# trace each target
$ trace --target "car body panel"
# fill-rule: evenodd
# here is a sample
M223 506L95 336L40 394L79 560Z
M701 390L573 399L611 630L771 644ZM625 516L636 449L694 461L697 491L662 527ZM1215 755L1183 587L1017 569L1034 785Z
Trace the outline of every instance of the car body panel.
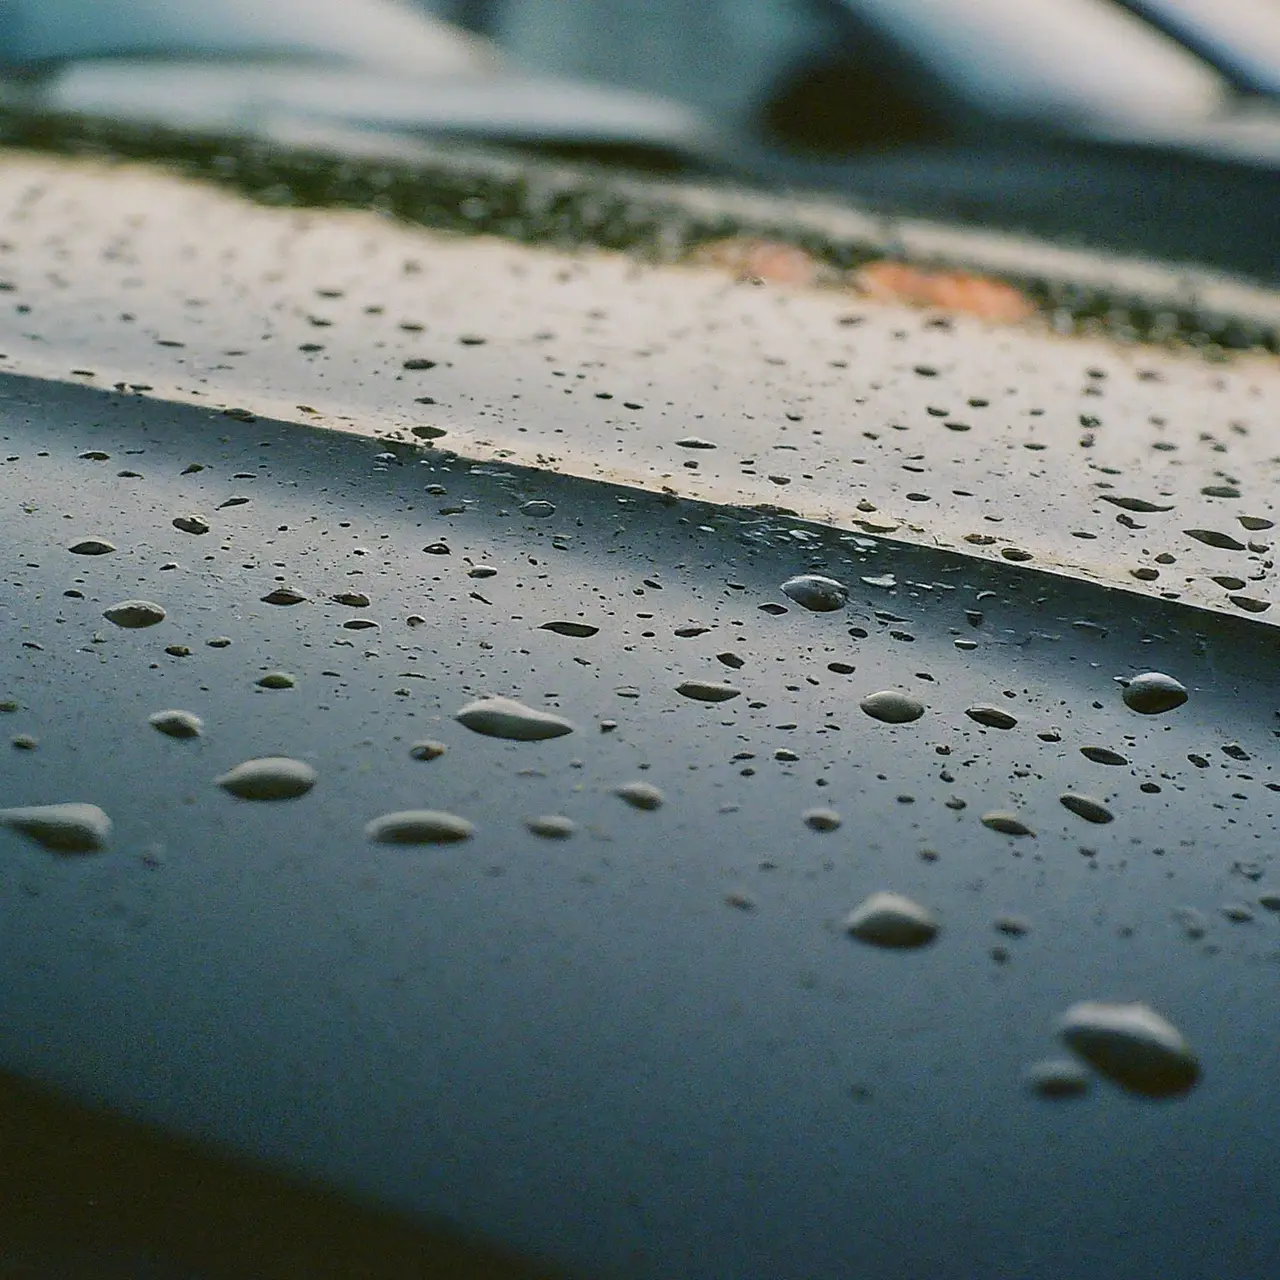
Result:
M1270 1280L1278 1153L1258 1109L1270 1092L1275 1040L1275 631L1268 618L1195 592L1171 600L1106 560L1113 551L1171 574L1268 572L1266 552L1208 546L1183 529L1231 530L1271 502L1273 357L1222 363L737 282L722 273L432 236L370 215L262 209L160 173L8 157L1 421L4 526L1 805L93 802L115 823L103 852L57 856L0 827L0 1068L266 1167L591 1277L992 1277ZM1204 1069L1189 1095L1153 1103L1096 1080L1085 1098L1050 1101L1027 1092L1027 1067L1062 1050L1054 1026L1066 1007L1087 999L1147 1001L1186 1034ZM848 936L844 917L869 892L906 893L936 913L942 933L920 951L884 952ZM456 719L466 702L502 695L569 718L574 731L542 742L483 737ZM316 768L312 792L276 803L237 799L215 782L241 760L285 754ZM423 806L469 818L475 835L446 846L371 841L369 819ZM1190 698L1162 716L1131 711L1120 682L1149 669L1175 674ZM850 590L840 610L806 610L781 585L804 571L832 575ZM906 690L925 706L919 721L890 726L859 709L865 695ZM1089 570L1049 554L1078 514L1103 550ZM115 627L103 611L142 596L167 610L153 628ZM165 706L202 716L200 736L177 741L147 722ZM999 541L939 546L970 514ZM632 807L616 789L643 780L662 789L661 807ZM574 820L568 840L539 837L525 824L542 813ZM966 433L929 409L986 399ZM1095 795L1114 821L1086 823L1060 796ZM981 818L1012 809L1035 835L1000 834ZM1097 500L1104 493L1175 507L1150 513ZM988 703L1012 713L1006 730L970 713ZM798 490L811 521L780 508ZM1163 439L1184 465L1157 469Z

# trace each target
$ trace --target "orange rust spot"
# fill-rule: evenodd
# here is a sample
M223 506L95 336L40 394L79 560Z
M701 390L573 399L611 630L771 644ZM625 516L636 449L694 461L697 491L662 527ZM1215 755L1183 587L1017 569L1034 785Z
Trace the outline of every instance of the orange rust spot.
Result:
M894 261L880 260L865 265L852 276L851 284L861 293L871 299L961 312L994 322L1016 322L1025 320L1036 314L1035 304L1018 289L1002 282L962 271L929 270Z
M734 237L704 244L695 252L694 261L700 264L730 271L739 281L755 281L797 287L810 287L835 280L834 271L805 250L783 242L758 238Z

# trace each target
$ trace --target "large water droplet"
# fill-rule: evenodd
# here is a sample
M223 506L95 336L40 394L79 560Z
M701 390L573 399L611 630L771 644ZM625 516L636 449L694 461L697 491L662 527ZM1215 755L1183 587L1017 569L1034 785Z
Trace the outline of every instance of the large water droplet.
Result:
M833 611L841 609L848 603L849 591L845 585L836 580L820 575L806 574L793 577L782 584L781 591L804 608L814 611Z
M968 708L965 713L971 719L984 726L1007 730L1017 725L1017 718L1002 708L984 704L980 704Z
M389 813L369 821L364 828L366 838L377 843L392 844L435 844L456 842L470 838L474 833L474 825L464 818L442 811L421 809Z
M176 516L172 521L172 525L179 530L194 535L208 534L210 527L208 521L197 515Z
M1080 817L1092 823L1105 824L1113 821L1114 815L1103 803L1089 796L1069 792L1059 795L1060 803L1066 808Z
M1130 680L1122 695L1124 703L1133 710L1145 714L1157 714L1176 708L1187 701L1188 695L1184 686L1174 678L1162 673L1151 672L1141 674Z
M165 610L157 604L143 600L127 600L118 603L105 610L103 616L116 625L125 628L143 628L158 624L166 617Z
M541 625L539 629L546 630L562 635L577 638L585 638L590 637L598 633L599 627L593 625L570 621L553 621Z
M661 790L652 784L646 782L639 781L620 785L613 793L634 808L645 810L655 810L661 807L665 798Z
M842 821L841 817L835 810L828 808L815 808L806 811L802 816L805 823L810 829L820 832L830 832L839 828Z
M278 800L298 797L309 791L316 781L316 772L312 766L302 761L285 757L265 757L245 761L215 779L214 783L238 798L253 800Z
M49 851L61 853L88 853L103 849L112 829L111 819L100 807L89 803L71 802L50 805L18 807L0 810L0 825L16 831L30 838Z
M305 595L291 588L277 588L268 593L261 598L264 603L280 606L291 606L306 601Z
M1035 832L1014 813L998 810L985 813L981 819L982 824L990 829L1000 833L1012 836L1034 836Z
M921 702L909 695L898 691L890 690L875 693L863 698L860 703L861 709L868 715L878 720L892 724L908 723L919 719L924 713L925 708Z
M199 716L183 710L175 709L166 709L152 714L148 718L148 723L167 736L183 739L199 737L203 729L203 721Z
M1059 1020L1058 1031L1065 1044L1107 1078L1131 1092L1151 1097L1167 1097L1186 1093L1199 1081L1200 1065L1179 1030L1143 1003L1081 1002L1068 1009Z
M879 892L871 895L850 913L845 922L846 930L856 938L874 945L891 948L910 948L923 946L933 941L939 930L937 922L929 911L905 896L890 892Z
M526 820L525 825L530 832L541 837L551 839L565 839L570 837L577 831L577 824L571 819L562 815L542 815Z
M739 689L720 683L697 680L684 681L678 686L676 692L688 698L705 702L717 703L727 701L738 697L742 694Z
M521 741L535 741L553 738L573 732L574 724L559 715L530 708L513 699L501 696L475 700L458 711L454 718L466 727L482 735Z
M97 538L87 538L73 544L68 548L72 553L95 556L109 554L117 550L116 546L108 540Z
M428 761L434 760L444 755L448 749L446 744L435 740L422 740L412 744L409 750L411 757L417 760Z

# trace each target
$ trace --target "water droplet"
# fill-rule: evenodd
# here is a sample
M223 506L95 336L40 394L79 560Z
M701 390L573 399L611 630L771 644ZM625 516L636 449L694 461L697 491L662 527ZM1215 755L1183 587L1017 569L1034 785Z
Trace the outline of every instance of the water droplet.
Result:
M1138 675L1129 681L1122 694L1124 703L1133 710L1143 714L1157 714L1176 708L1187 701L1188 695L1184 686L1174 678L1162 673L1151 672Z
M1245 515L1237 517L1238 521L1247 531L1259 531L1269 529L1274 527L1274 522L1266 518L1250 516Z
M443 811L421 809L389 813L369 821L364 828L366 838L374 842L386 844L432 844L451 843L469 839L474 833L474 825L466 819Z
M1123 766L1129 763L1128 759L1122 755L1109 748L1100 746L1085 746L1080 748L1080 752L1084 757L1092 762L1110 766Z
M939 931L939 926L930 912L905 896L890 892L878 892L871 895L850 913L845 922L847 931L860 940L877 946L893 948L910 948L923 946L933 942Z
M493 567L485 565L475 565L468 572L468 577L475 579L484 579L496 576L498 570Z
M68 549L71 553L94 556L109 554L117 550L116 546L108 540L97 538L88 538L72 544Z
M171 737L183 739L199 737L203 729L203 721L199 716L183 710L168 709L154 713L148 717L148 723L161 732Z
M292 588L278 588L261 597L262 602L279 606L291 606L306 601L306 596Z
M845 585L831 578L813 574L793 576L781 585L782 592L801 606L812 611L833 611L841 609L848 603L849 591Z
M296 686L296 678L290 673L282 671L271 671L262 676L254 683L260 687L274 690L289 689Z
M689 680L678 685L676 691L687 698L706 702L717 703L737 698L741 695L741 690L719 683L696 680Z
M132 629L148 627L160 623L166 616L166 612L160 605L144 600L127 600L118 603L105 610L103 616L118 626Z
M535 741L557 737L573 732L573 724L559 715L530 708L513 699L501 697L474 700L457 712L454 718L466 727L482 735L522 741Z
M714 442L695 436L689 436L676 441L677 445L682 448L698 450L708 450L718 448Z
M215 779L215 784L239 798L250 800L276 800L298 797L309 791L316 781L316 773L313 767L305 762L285 757L265 757L245 761Z
M112 829L111 819L100 807L89 803L72 802L39 806L18 807L0 810L0 825L27 836L49 851L61 853L88 853L103 849Z
M1180 1032L1160 1015L1142 1003L1081 1002L1068 1009L1058 1022L1059 1034L1068 1047L1091 1064L1101 1074L1127 1090L1147 1097L1167 1097L1186 1093L1199 1081L1200 1065Z
M894 574L890 573L880 575L863 576L861 580L865 584L875 587L889 589L897 586L897 580Z
M1233 923L1245 923L1252 922L1255 918L1252 909L1243 903L1226 903L1220 909L1221 913L1225 918Z
M231 637L220 636L212 638L206 641L206 645L213 648L220 649L229 647L232 643Z
M1212 547L1225 550L1240 551L1246 550L1246 546L1230 535L1212 530L1196 529L1189 529L1182 531L1188 536L1200 542Z
M661 807L665 798L661 790L652 784L645 782L632 782L616 787L613 793L632 807L643 810L655 810Z
M1092 823L1105 824L1113 821L1114 815L1103 803L1089 796L1069 792L1059 795L1060 803L1071 812Z
M1048 1059L1034 1064L1027 1069L1024 1077L1028 1089L1039 1097L1047 1099L1060 1099L1079 1098L1088 1092L1092 1083L1091 1078L1084 1067L1068 1059Z
M542 815L526 820L525 825L530 832L541 837L551 839L567 839L577 831L577 824L571 819L562 815Z
M1011 812L998 810L988 812L982 816L981 821L983 825L994 831L1011 836L1035 836L1035 832L1015 814Z
M1188 939L1199 940L1206 936L1208 928L1208 923L1203 913L1192 907L1181 907L1175 909L1172 913L1173 918Z
M209 522L197 515L186 515L173 518L172 525L179 530L194 535L202 535L208 533L210 529Z
M810 829L820 832L829 832L837 830L840 826L842 821L840 816L835 810L828 808L815 808L806 811L802 816L804 822Z
M1103 493L1098 495L1101 500L1131 512L1146 513L1166 512L1174 509L1174 504L1164 505L1158 504L1138 498L1121 496Z
M343 592L334 595L330 598L336 603L353 608L367 608L371 602L369 596L362 592Z
M249 496L235 495L218 504L218 510L249 504L250 500Z
M550 502L542 500L531 500L521 505L519 509L525 516L533 518L545 518L555 515L556 507Z
M880 721L891 724L909 723L918 719L924 714L925 707L917 699L899 691L889 690L875 693L863 698L859 704L864 713Z
M1007 730L1017 725L1017 718L1007 711L1001 708L984 704L980 704L968 708L965 713L971 719L984 726Z
M16 735L11 739L11 744L15 749L22 750L31 751L36 749L38 745L38 739L33 735L24 733Z
M409 750L411 757L417 760L428 761L437 759L445 754L448 749L446 744L435 740L422 740L412 744Z
M1270 609L1272 603L1257 598L1241 595L1232 595L1228 597L1231 603L1248 612L1255 613L1261 613Z
M1024 917L1008 914L997 916L993 921L993 926L996 931L1011 937L1021 937L1030 932L1031 926L1029 921Z
M588 624L569 621L553 621L541 625L539 629L546 630L562 635L577 638L586 638L599 633L599 627Z

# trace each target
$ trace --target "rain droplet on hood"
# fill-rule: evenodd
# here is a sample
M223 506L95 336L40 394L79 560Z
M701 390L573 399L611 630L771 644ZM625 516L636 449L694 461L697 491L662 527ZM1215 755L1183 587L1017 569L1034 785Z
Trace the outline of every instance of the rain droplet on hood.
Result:
M1142 1003L1109 1003L1081 1002L1068 1009L1059 1020L1058 1031L1065 1044L1104 1076L1129 1091L1148 1097L1167 1097L1185 1094L1198 1082L1200 1065L1180 1032L1160 1015Z
M349 591L335 594L331 598L335 603L354 608L367 608L371 602L369 596L362 592Z
M982 824L990 829L1000 833L1012 836L1035 836L1035 832L1015 814L1011 812L998 810L985 813L981 819Z
M111 819L100 807L89 803L71 802L50 805L18 807L0 810L0 825L25 835L49 851L60 853L88 853L103 849L112 829Z
M525 516L533 518L546 518L555 514L556 508L551 502L540 500L531 500L521 505L519 509Z
M183 710L175 709L168 709L154 713L148 717L148 723L161 732L173 738L188 739L200 736L203 729L203 721L199 716Z
M971 719L984 726L1007 730L1013 727L1018 723L1016 717L1004 709L990 705L980 704L968 708L965 713Z
M599 627L593 625L569 621L553 621L541 625L539 629L553 632L562 635L577 638L587 638L598 633Z
M652 784L639 781L621 785L614 790L614 794L623 800L632 807L643 810L655 810L661 807L665 798L661 790Z
M1122 699L1130 709L1143 714L1159 714L1182 705L1187 701L1188 695L1184 686L1174 678L1162 673L1151 672L1135 676L1123 690Z
M849 589L838 581L821 575L805 574L792 577L782 584L781 591L801 606L812 611L834 611L844 608L849 598Z
M306 601L306 596L292 588L278 588L261 597L262 602L279 606L291 606Z
M126 600L113 605L104 611L103 616L118 626L132 629L148 627L160 623L166 616L165 610L157 604L144 600Z
M525 825L530 832L538 836L549 839L567 839L577 831L577 824L571 819L562 815L543 815L527 819Z
M68 549L72 553L92 556L109 554L117 550L116 546L108 540L97 538L87 538L71 545Z
M1122 755L1109 748L1100 746L1085 746L1080 748L1081 755L1092 762L1110 766L1123 766L1129 763L1128 759Z
M828 808L815 808L806 811L802 816L805 823L810 829L820 832L830 832L839 828L842 821L841 817L835 810Z
M1114 815L1103 803L1089 796L1069 792L1059 795L1060 803L1071 812L1092 823L1105 824L1113 821Z
M1189 529L1182 531L1188 536L1206 545L1219 549L1238 551L1243 551L1247 549L1245 545L1230 535L1216 531L1201 529Z
M845 922L846 931L860 940L878 946L892 948L912 948L927 945L933 941L939 932L939 926L930 911L904 896L890 892L878 892L871 895L850 913Z
M1091 1086L1092 1080L1087 1070L1079 1064L1069 1059L1048 1059L1034 1064L1027 1069L1024 1077L1028 1089L1036 1096L1047 1099L1061 1099L1078 1098L1087 1093Z
M741 695L741 690L725 684L698 680L689 680L678 685L676 691L683 696L691 699L705 702L718 703L734 699Z
M1105 493L1098 495L1099 499L1128 511L1139 513L1154 513L1171 511L1175 508L1172 504L1166 505L1157 504L1144 499L1114 495Z
M433 740L422 740L412 744L408 752L414 760L429 761L437 759L445 754L448 749L446 744Z
M473 700L457 712L454 718L466 727L482 735L521 741L535 741L559 737L574 731L573 723L558 715L530 708L513 699L501 697Z
M215 784L240 799L268 801L293 798L306 794L313 786L317 777L315 769L305 762L287 757L265 757L245 761L215 779Z
M271 671L262 676L254 683L260 687L274 690L289 689L296 686L296 678L290 673L282 671Z
M864 713L880 721L891 724L909 723L918 719L924 714L924 705L913 697L899 691L889 690L875 693L863 698L859 704Z
M364 830L366 838L374 842L386 844L432 844L451 843L469 839L474 833L474 825L466 819L443 811L422 809L395 812L380 816L367 823Z
M689 436L676 441L677 446L688 449L699 450L709 450L717 448L716 443L697 436Z
M210 529L209 522L197 515L176 516L172 521L172 525L179 530L194 535L202 535L208 533Z

